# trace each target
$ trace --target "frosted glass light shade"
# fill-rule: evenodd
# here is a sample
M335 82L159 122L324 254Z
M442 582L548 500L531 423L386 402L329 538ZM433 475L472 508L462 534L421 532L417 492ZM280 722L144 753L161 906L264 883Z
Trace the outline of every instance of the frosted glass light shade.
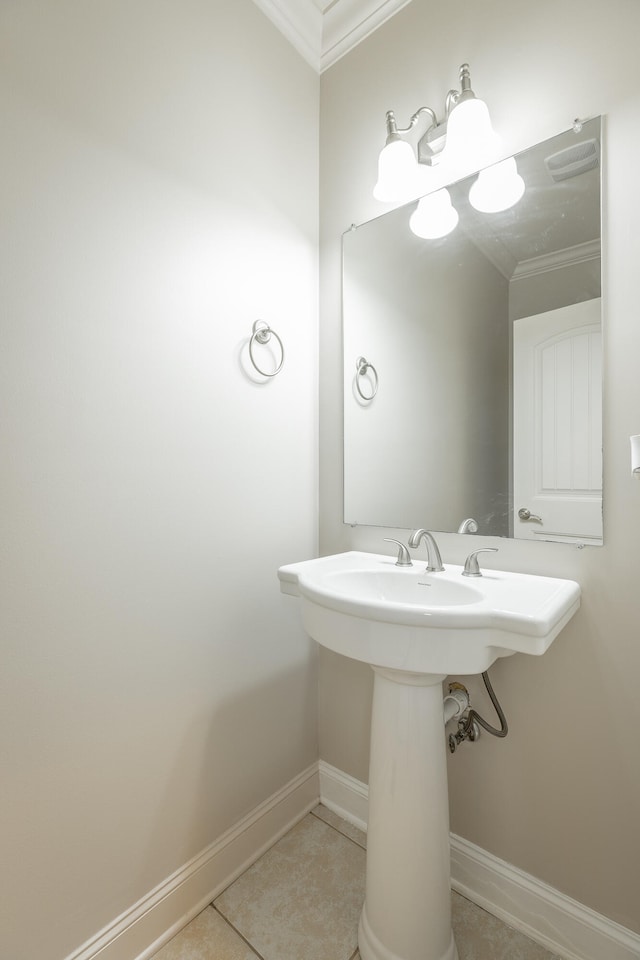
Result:
M461 177L490 163L499 155L500 139L493 130L487 106L481 99L473 98L457 104L450 113L447 123L446 143L442 155L442 163L447 165L453 175Z
M417 236L424 239L437 239L445 236L453 230L458 222L459 216L452 204L448 190L443 188L426 196L422 197L410 219L409 224L411 231Z
M431 188L431 171L423 164L418 163L413 149L407 141L397 139L389 142L380 153L378 165L378 179L373 192L375 199L385 202L406 202L424 194Z
M515 205L521 198L525 191L525 184L522 178L518 173L515 158L511 157L481 171L469 192L469 200L472 206L477 210L484 213L492 213L504 211Z

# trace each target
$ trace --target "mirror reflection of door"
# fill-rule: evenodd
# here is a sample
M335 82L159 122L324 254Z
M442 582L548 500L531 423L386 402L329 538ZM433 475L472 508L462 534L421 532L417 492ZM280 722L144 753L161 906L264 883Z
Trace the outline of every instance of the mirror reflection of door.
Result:
M554 540L585 543L600 543L602 536L601 361L601 299L597 298L515 321L513 347L514 482L513 529L515 538Z

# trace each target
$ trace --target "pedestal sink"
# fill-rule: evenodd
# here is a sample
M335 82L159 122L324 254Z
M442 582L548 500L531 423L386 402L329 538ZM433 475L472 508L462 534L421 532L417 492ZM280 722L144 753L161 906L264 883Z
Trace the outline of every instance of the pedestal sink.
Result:
M300 599L304 628L317 642L339 654L371 664L374 674L369 789L366 895L357 938L362 960L458 960L451 928L448 799L441 681L448 675L485 672L496 659L518 652L541 655L580 606L580 587L574 581L489 570L481 578L462 578L462 567L446 564L444 572L427 574L421 561L408 568L397 566L391 557L355 551L283 566L278 572L282 592Z

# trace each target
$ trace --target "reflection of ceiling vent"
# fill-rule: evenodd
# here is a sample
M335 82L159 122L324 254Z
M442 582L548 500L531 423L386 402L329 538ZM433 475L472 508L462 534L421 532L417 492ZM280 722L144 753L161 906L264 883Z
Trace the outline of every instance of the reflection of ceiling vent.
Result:
M562 181L573 177L595 168L599 165L600 145L598 139L591 139L571 146L545 158L544 162L547 169L554 182Z

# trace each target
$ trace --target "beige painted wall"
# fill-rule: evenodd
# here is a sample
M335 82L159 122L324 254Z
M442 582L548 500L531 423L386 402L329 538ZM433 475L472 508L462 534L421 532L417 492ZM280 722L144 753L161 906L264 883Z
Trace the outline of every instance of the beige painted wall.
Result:
M322 76L321 101L321 549L324 554L351 548L388 552L382 538L389 530L342 526L340 310L340 235L349 224L366 220L382 211L369 192L375 180L377 155L383 143L385 110L393 108L401 124L423 103L440 108L463 60L471 62L473 87L489 103L494 124L514 152L567 128L575 116L605 115L604 253L605 373L605 547L580 550L570 546L497 540L499 563L510 569L574 577L584 590L582 609L542 659L515 657L497 663L491 674L510 721L510 735L504 742L485 735L477 745L466 745L449 761L452 830L627 927L640 932L640 830L640 754L634 734L640 728L640 701L636 695L640 671L639 598L640 484L630 476L628 435L640 432L640 324L637 320L637 265L640 252L640 192L637 187L637 159L640 146L640 95L635 76L635 56L640 27L640 7L635 0L618 0L585 8L579 0L528 2L498 0L458 7L415 0ZM322 759L366 782L370 680L367 668L324 652L321 656L320 714ZM462 562L470 541L452 534L439 537L445 561ZM477 707L491 713L478 678L468 681ZM430 517L415 517L415 525L430 527Z
M276 568L316 551L318 77L250 0L134 0L30 0L3 4L0 13L0 123L3 141L0 186L0 450L2 589L0 638L0 816L2 840L0 954L10 960L60 960L185 863L317 758L315 649L280 602ZM258 316L272 322L288 351L284 370L264 387L242 372L251 325Z

